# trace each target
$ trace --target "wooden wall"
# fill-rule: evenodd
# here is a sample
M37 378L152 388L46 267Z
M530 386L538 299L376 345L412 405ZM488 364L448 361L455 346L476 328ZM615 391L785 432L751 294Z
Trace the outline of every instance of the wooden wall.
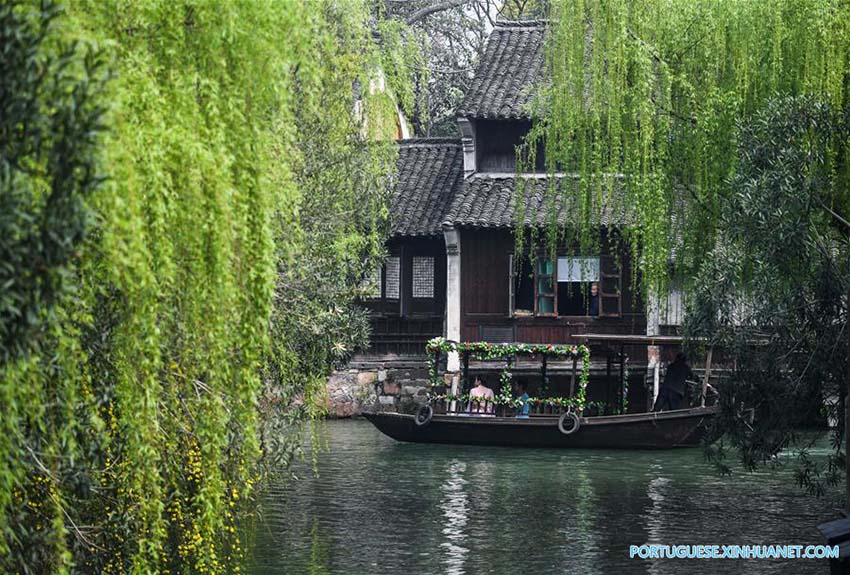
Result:
M523 143L523 139L531 129L531 121L513 121L477 120L475 125L476 153L476 163L478 171L485 172L497 172L514 173L516 169L516 154L515 147ZM541 172L545 171L545 154L541 143L538 147L535 170Z
M371 310L372 335L369 353L379 355L424 355L425 342L431 338L444 334L444 323L446 287L446 262L445 245L442 235L424 238L393 238L387 244L388 254L400 257L400 299L393 301L368 300L361 303ZM414 256L430 256L434 258L434 298L421 299L412 297L412 278L413 260Z
M513 251L514 243L512 235L507 232L499 230L464 230L461 235L461 314L482 317L505 317L508 311L509 275L509 254Z
M467 229L461 233L461 338L466 341L480 340L482 328L499 327L512 330L513 341L529 343L575 343L574 335L588 333L645 334L646 322L643 304L632 291L632 267L627 255L621 255L621 289L622 293L620 317L599 317L577 316L553 317L509 317L509 256L514 250L514 238L509 230L489 230Z

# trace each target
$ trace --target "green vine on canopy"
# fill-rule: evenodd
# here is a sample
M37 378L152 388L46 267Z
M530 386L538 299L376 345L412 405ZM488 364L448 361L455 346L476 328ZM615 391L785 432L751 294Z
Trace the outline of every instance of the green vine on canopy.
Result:
M533 171L538 145L543 147L547 172L579 174L581 182L579 194L568 196L551 177L545 201L550 207L558 196L572 207L570 223L550 220L544 233L531 229L531 242L542 237L552 252L568 227L585 251L597 248L602 211L613 205L624 208L623 236L642 278L644 293L664 293L674 252L678 271L694 270L715 241L719 199L728 193L728 180L736 172L735 125L762 108L772 97L807 94L838 109L848 109L847 85L850 68L850 4L840 0L777 0L773 2L668 0L552 0L545 53L550 82L542 86L532 109L535 125L518 153L518 171ZM517 229L523 227L526 181L518 177L515 200ZM850 142L844 141L829 151L832 158L850 152ZM517 252L522 255L526 234L516 234Z
M498 396L488 399L468 394L455 395L447 392L446 394L433 395L429 397L431 402L444 402L448 404L456 402L462 406L472 404L476 409L480 404L496 406L500 405L520 409L526 404L539 407L561 409L570 408L576 409L582 416L589 417L603 415L607 406L605 401L591 401L581 404L576 398L562 397L530 397L526 400L511 397L505 398Z
M510 371L507 364L500 374L499 380L500 382L500 390L496 397L500 400L507 403L513 400L512 389L512 385L513 375Z
M426 343L426 352L433 354L437 352L447 353L451 352L468 353L477 359L484 360L503 358L507 356L544 356L555 359L573 359L585 361L585 356L589 362L589 347L582 345L540 344L522 343L459 342L454 342L441 337L434 337Z
M581 361L582 365L578 380L578 388L575 399L577 407L583 407L586 402L586 390L590 375L590 349L584 345L571 345L516 343L495 344L488 342L454 342L442 337L434 337L426 343L426 352L428 356L429 378L433 385L438 379L438 364L440 354L456 352L462 355L467 354L476 359L484 361L509 357L545 357L558 360L572 360ZM500 377L504 396L505 380L510 381L512 376L506 366Z

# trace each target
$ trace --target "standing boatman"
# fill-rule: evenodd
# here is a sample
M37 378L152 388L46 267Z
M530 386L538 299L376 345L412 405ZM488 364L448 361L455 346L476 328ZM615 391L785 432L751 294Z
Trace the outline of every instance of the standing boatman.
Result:
M681 409L682 403L686 389L687 381L693 379L693 374L691 369L687 362L686 355L681 351L676 354L674 361L668 365L663 383L662 383L656 403L653 410L658 411Z

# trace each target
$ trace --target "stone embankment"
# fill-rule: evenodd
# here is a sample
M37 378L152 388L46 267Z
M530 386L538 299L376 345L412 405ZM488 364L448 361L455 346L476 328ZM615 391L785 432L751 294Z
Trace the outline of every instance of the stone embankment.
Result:
M359 415L364 407L376 407L381 409L404 410L417 403L425 403L427 396L428 371L423 361L404 365L380 364L364 365L352 364L347 368L336 372L329 377L327 385L328 416L334 418L345 418Z

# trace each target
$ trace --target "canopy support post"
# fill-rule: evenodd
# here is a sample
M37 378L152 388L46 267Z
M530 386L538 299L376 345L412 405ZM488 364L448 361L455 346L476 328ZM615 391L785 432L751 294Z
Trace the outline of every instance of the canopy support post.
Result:
M623 409L623 405L625 393L624 380L625 373L624 372L625 360L624 347L622 344L619 351L620 369L620 376L618 390L618 412Z
M705 367L705 371L702 384L701 402L700 406L704 408L706 399L707 389L709 382L711 369L713 350L713 346L710 346L707 354Z
M606 355L607 355L606 376L606 388L607 386L606 396L613 411L614 405L610 403L611 395L611 383L612 361L612 351L609 346ZM615 393L616 396L616 390Z
M660 388L660 363L656 361L653 367L653 381L652 398L652 402L649 409L652 410L657 402L658 397Z
M469 376L469 351L464 351L462 355L462 370L463 375L461 388L464 394L468 391L470 387Z

